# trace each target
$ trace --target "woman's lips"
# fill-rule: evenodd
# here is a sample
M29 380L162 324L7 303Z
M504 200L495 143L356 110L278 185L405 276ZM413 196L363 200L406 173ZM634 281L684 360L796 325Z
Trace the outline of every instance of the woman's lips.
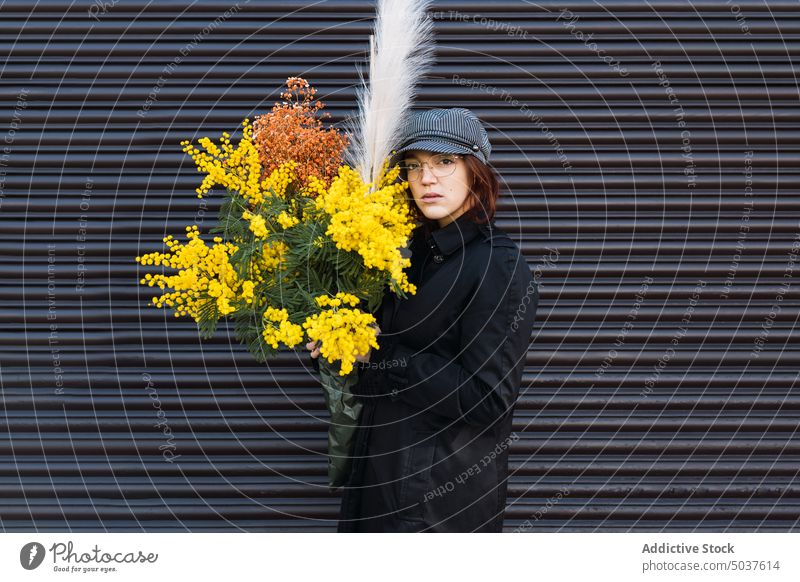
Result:
M442 196L438 194L427 194L422 197L423 201L427 202L431 202L436 201L442 198Z

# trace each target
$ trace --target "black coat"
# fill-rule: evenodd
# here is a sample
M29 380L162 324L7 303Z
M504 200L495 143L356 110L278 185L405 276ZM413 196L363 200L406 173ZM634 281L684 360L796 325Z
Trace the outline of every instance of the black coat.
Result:
M417 285L417 293L402 301L389 291L376 315L381 331L369 364L356 364L360 379L353 392L365 403L358 429L350 478L344 489L338 531L403 532L415 531L502 532L507 486L508 448L518 436L511 433L513 407L518 396L538 303L538 287L518 246L493 223L477 226L464 215L427 236L420 226L412 235L410 281Z

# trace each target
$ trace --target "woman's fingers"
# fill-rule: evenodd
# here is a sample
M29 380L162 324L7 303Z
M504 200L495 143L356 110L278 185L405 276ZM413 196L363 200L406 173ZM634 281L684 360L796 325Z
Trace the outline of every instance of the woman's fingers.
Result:
M315 358L319 356L320 352L319 346L320 342L319 339L315 341L310 341L306 343L306 349L311 350L311 357Z

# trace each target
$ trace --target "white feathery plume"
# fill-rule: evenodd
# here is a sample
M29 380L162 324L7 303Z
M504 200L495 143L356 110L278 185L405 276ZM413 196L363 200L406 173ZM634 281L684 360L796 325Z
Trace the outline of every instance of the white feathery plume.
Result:
M432 21L426 13L431 0L378 0L374 32L370 37L370 72L368 85L360 71L361 84L358 95L359 111L355 127L351 132L351 143L347 153L347 162L357 170L365 182L377 182L382 166L401 137L400 132L411 111L419 79L432 67L434 46Z

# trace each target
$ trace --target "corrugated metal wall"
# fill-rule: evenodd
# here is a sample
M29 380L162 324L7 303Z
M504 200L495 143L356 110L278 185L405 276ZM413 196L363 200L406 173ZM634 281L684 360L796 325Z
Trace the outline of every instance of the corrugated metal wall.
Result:
M508 183L497 221L519 241L541 285L541 301L516 418L506 530L795 530L800 513L800 463L796 260L800 234L798 186L800 5L796 1L486 2L462 0L434 4L439 51L437 68L422 88L420 106L467 106L491 127L493 161ZM340 501L325 488L325 422L321 392L298 357L288 353L263 368L224 330L201 344L193 324L151 307L133 256L159 248L161 238L196 221L205 230L212 224L218 199L211 195L205 209L193 193L199 178L178 142L236 128L242 117L268 111L288 75L303 75L315 85L338 123L355 110L356 63L364 60L373 7L369 1L36 2L5 1L0 8L0 88L3 104L0 151L1 368L0 521L3 530L162 530L333 531Z

